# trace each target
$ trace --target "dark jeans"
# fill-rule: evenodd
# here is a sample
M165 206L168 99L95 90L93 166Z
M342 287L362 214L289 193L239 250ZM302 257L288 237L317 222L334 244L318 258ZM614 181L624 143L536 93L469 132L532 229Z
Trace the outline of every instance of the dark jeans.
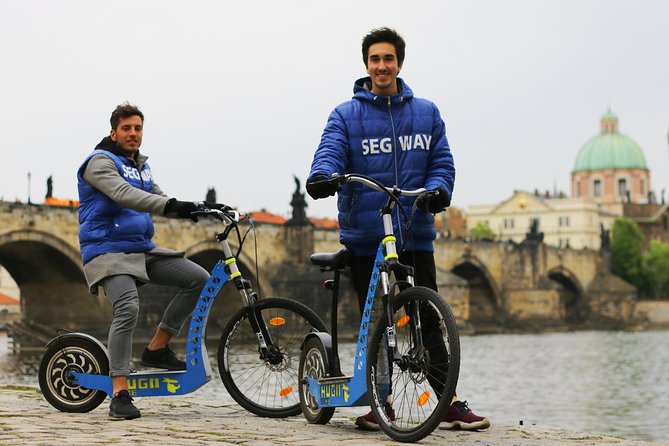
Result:
M443 341L443 334L438 324L438 314L430 307L420 306L423 341L430 353L431 363L428 380L439 397L443 391L443 384L445 383L448 360L448 352ZM414 285L423 286L437 291L436 276L436 269L433 252L419 251L405 251L399 255L400 263L414 267ZM375 256L352 256L350 266L353 284L357 295L360 311L362 313L365 303L374 264ZM397 280L404 280L406 277L396 277Z

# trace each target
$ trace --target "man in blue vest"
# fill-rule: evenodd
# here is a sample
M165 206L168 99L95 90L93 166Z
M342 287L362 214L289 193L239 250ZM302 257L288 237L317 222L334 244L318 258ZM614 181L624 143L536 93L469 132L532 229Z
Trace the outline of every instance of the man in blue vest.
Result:
M408 85L398 77L405 56L405 42L401 36L389 28L374 29L363 39L362 53L368 76L355 82L353 98L335 108L330 115L314 157L306 188L312 198L319 199L338 194L340 240L352 253L351 272L361 311L364 305L377 247L384 234L380 211L387 200L387 195L354 183L345 184L339 191L331 183L323 182L334 174L357 173L372 177L388 187L397 186L403 189L425 188L439 193L420 203L414 219L412 237L406 241L407 249L398 257L401 262L415 267L415 284L437 290L433 240L436 236L433 214L443 211L450 203L455 177L455 168L445 132L445 125L436 106L431 102L414 96ZM490 424L486 418L475 415L465 402L456 398L450 406L440 427L446 429L486 429ZM356 423L361 429L375 430L379 427L372 413L357 418ZM399 245L404 243L402 230L406 223L398 209L394 223ZM403 205L410 216L413 200L404 200ZM448 354L443 350L429 352L434 356ZM389 417L394 418L392 407L386 407ZM429 335L429 324L424 324L423 329Z
M144 116L136 106L125 103L118 106L111 115L111 131L86 158L78 170L79 212L79 238L85 273L90 292L97 295L98 287L102 287L113 308L113 317L109 332L108 345L113 392L109 413L110 417L130 419L141 416L128 391L133 330L137 322L139 308L138 283L154 283L176 287L180 289L167 308L156 332L143 353L141 361L143 365L171 370L186 370L186 363L177 358L168 344L173 335L178 334L183 323L192 311L209 276L207 271L184 257L184 253L156 247L152 240L154 229L150 214L161 215L172 218L191 218L191 212L197 210L197 204L167 197L155 182L146 157L138 151L142 143ZM212 207L223 207L212 203L206 203Z

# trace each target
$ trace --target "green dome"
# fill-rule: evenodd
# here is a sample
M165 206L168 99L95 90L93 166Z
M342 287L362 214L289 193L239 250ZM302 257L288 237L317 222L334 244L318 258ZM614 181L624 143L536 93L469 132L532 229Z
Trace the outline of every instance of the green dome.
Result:
M618 119L610 110L601 118L601 133L591 139L580 149L575 162L573 172L589 170L636 168L647 169L645 157L641 148L636 142L629 137L618 132Z

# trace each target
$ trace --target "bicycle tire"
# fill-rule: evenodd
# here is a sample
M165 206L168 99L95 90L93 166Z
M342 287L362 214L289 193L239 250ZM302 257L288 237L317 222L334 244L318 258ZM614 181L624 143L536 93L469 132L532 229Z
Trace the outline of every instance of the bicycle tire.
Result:
M92 341L79 337L66 337L51 344L42 358L38 373L39 386L45 399L54 407L62 412L79 413L89 412L99 406L106 399L107 394L103 391L84 388L72 382L68 375L70 371L103 375L109 375L109 361L103 350Z
M305 376L311 376L312 378L319 379L328 375L330 371L326 369L326 362L327 354L320 340L312 338L305 343L299 366L300 399L301 411L309 423L314 424L327 424L331 419L335 411L335 407L319 407L318 403L314 397L308 393Z
M304 305L296 301L279 297L259 300L254 307L260 312L270 334L272 340L280 353L281 361L275 364L260 357L257 337L250 324L248 317L249 308L245 307L238 311L224 327L220 339L217 356L220 376L224 385L234 400L245 409L259 416L274 418L281 418L300 414L298 371L302 342L312 329L319 331L327 331L326 326L317 314Z
M455 319L449 306L435 291L422 287L413 287L404 290L394 298L393 316L398 356L393 361L390 371L385 338L388 317L384 314L380 319L369 345L367 372L368 397L372 411L381 429L394 440L404 442L417 442L434 431L442 420L454 395L459 373L460 355L459 337ZM420 310L423 340L422 346L418 346L410 328L414 324L406 310L417 303ZM392 405L392 416L387 413L386 405L389 399ZM439 331L425 329L430 325L438 325Z

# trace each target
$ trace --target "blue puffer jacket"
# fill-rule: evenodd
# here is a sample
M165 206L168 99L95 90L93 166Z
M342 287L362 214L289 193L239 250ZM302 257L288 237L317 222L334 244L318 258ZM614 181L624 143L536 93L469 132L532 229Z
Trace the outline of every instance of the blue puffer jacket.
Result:
M155 248L152 238L154 234L154 226L148 213L140 212L128 208L114 201L93 187L83 179L83 173L90 159L95 155L102 154L111 158L115 163L122 178L133 186L148 192L153 191L153 181L149 165L145 163L142 167L140 173L129 158L122 157L105 150L96 149L84 160L77 173L79 197L80 201L79 212L79 240L84 265L97 256L105 253L120 252L128 253L145 252Z
M353 99L334 108L329 117L311 167L309 178L321 174L329 177L333 174L355 173L367 175L390 187L395 185L403 189L415 189L423 187L430 190L440 186L452 195L455 177L455 168L445 132L445 125L436 106L430 101L414 97L410 88L400 79L401 93L391 97L374 95L367 87L371 78L362 78L355 82ZM356 255L374 255L379 243L384 236L380 210L387 201L387 195L357 183L347 183L338 193L340 241ZM408 250L432 251L436 234L433 214L418 209L407 245ZM398 209L394 216L395 231L399 244L403 242L405 222ZM402 196L403 205L409 215L415 198Z

